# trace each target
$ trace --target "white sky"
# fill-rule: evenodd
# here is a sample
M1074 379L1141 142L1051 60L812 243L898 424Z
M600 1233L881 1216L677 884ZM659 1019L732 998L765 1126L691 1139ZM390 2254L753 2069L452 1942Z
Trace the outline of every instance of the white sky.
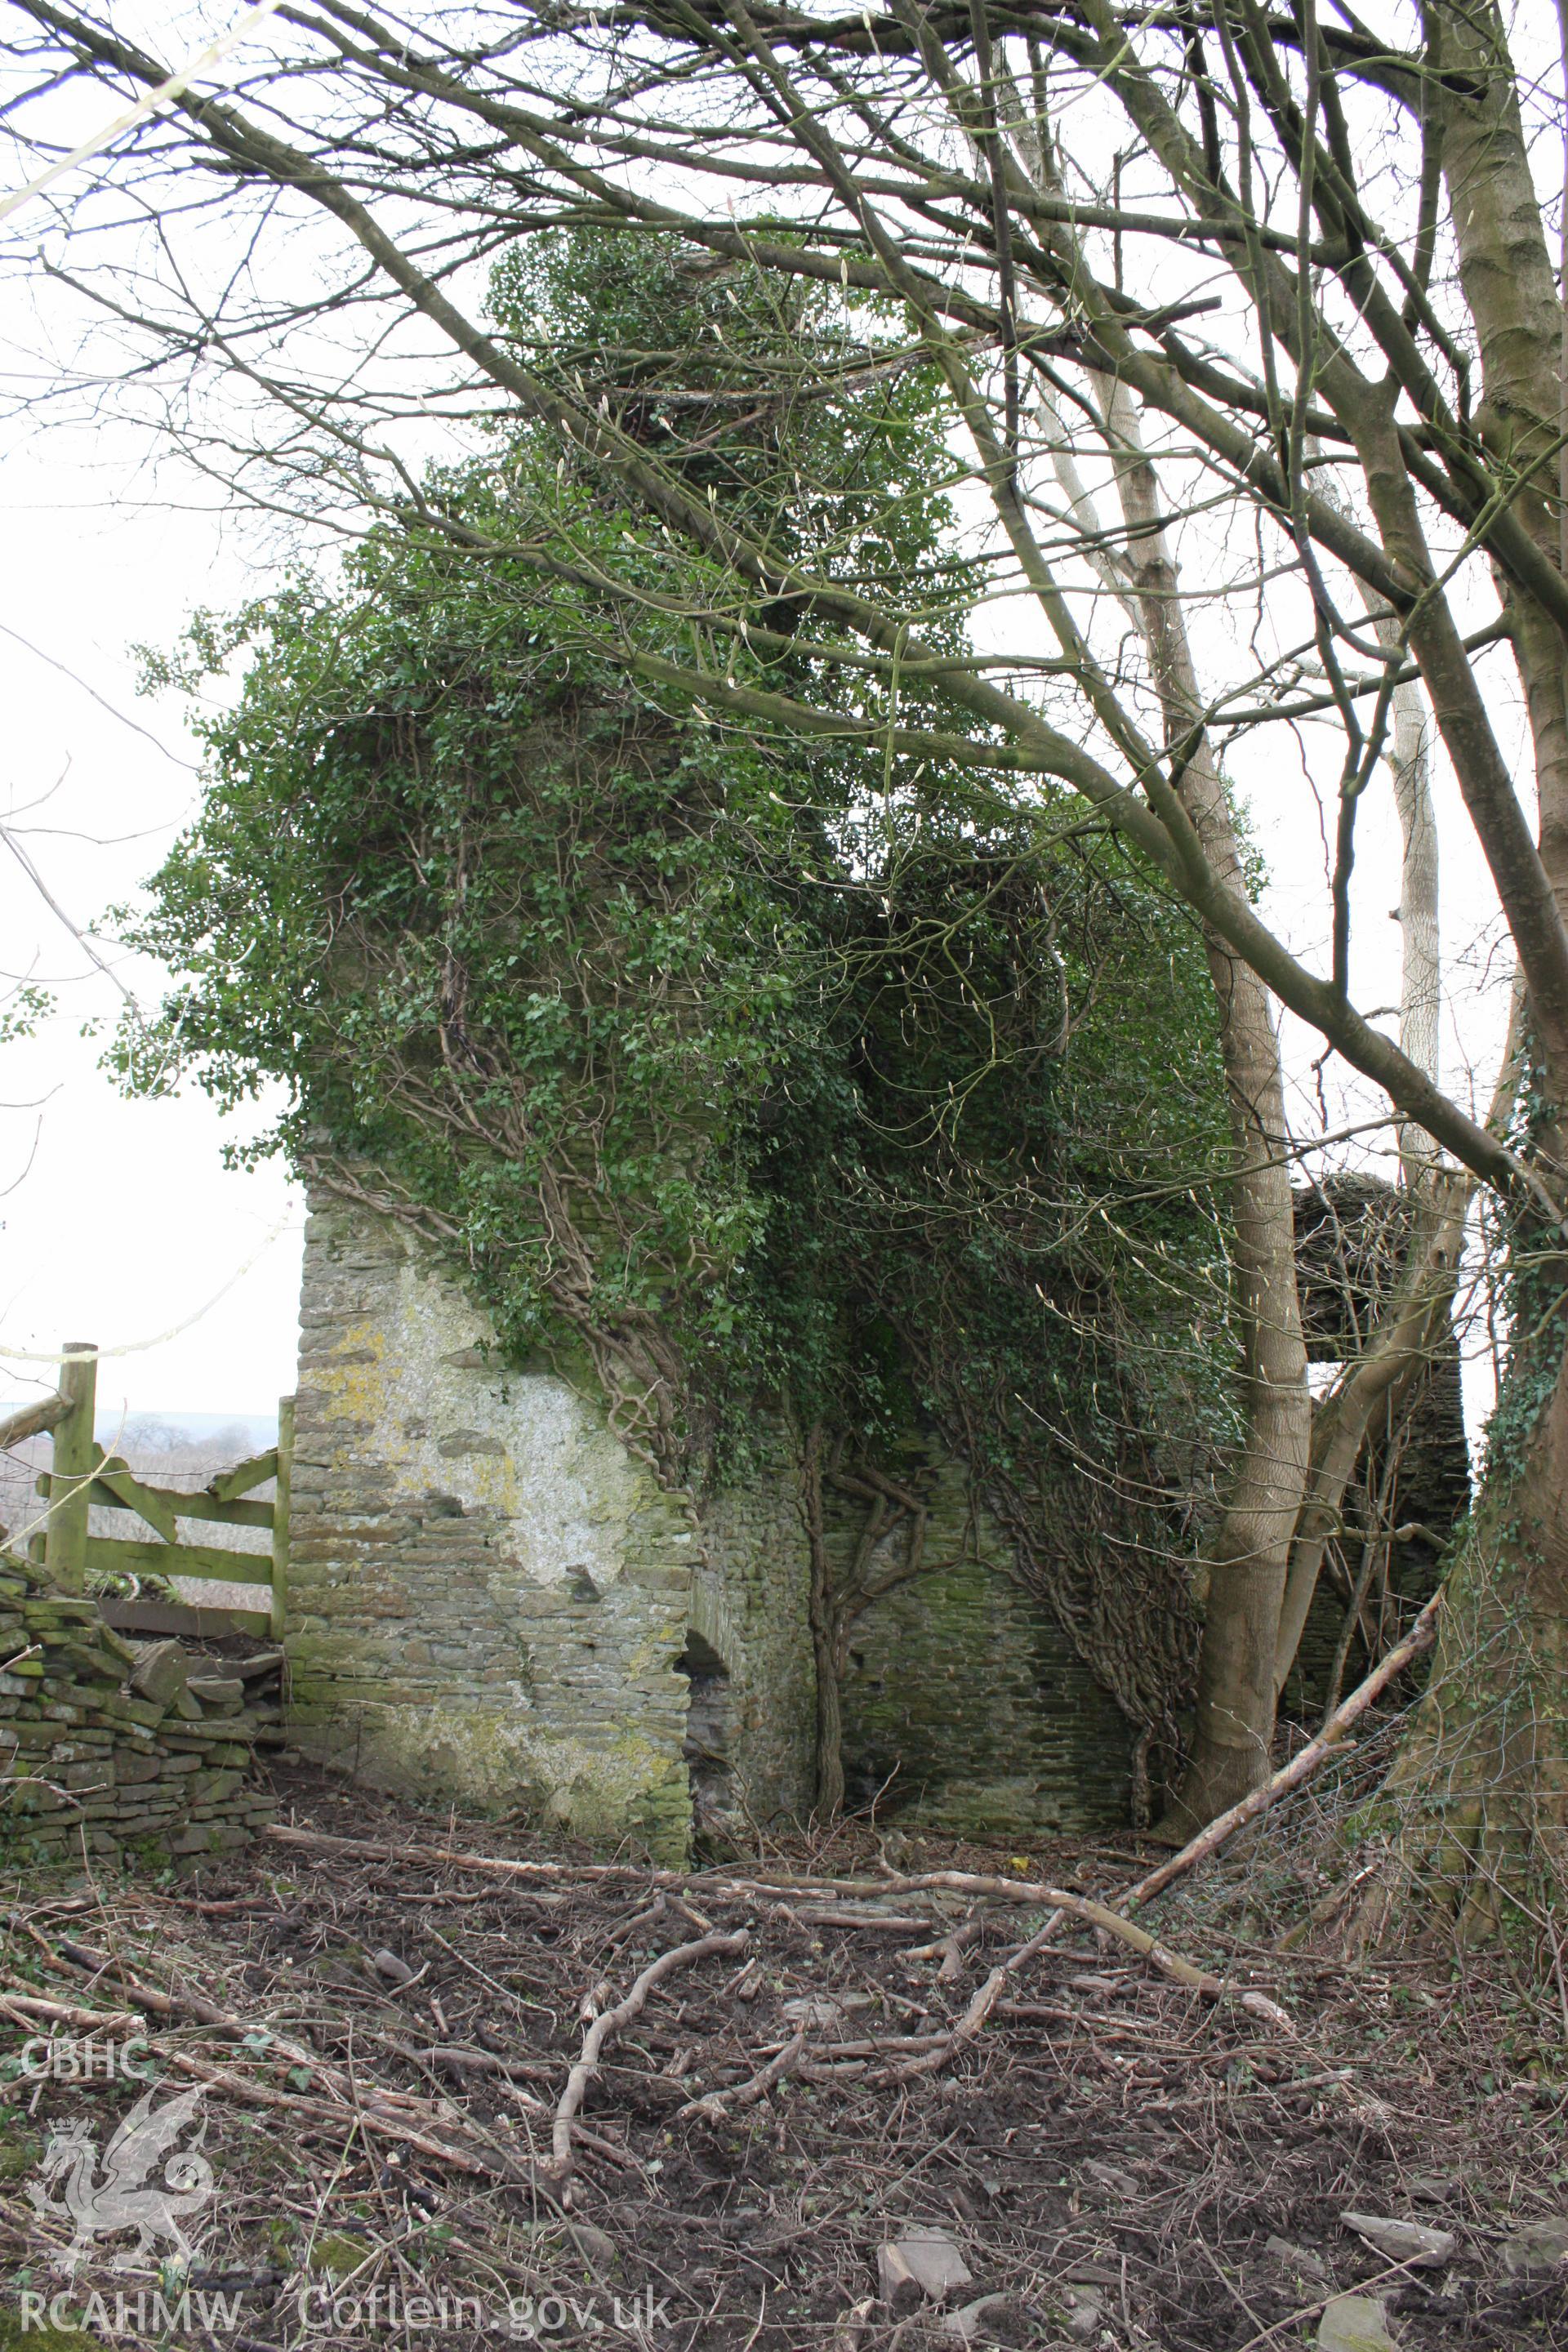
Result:
M67 1338L129 1350L102 1364L99 1396L105 1410L268 1413L294 1383L302 1203L275 1162L243 1175L225 1169L222 1146L262 1123L226 1121L197 1091L168 1102L127 1102L99 1063L121 1000L0 845L0 970L51 982L61 1010L33 1042L0 1051L0 1343L8 1350L53 1350ZM105 436L43 435L0 450L0 491L7 558L0 581L0 628L17 633L169 746L173 760L5 634L0 635L0 693L7 717L0 770L0 805L58 902L78 924L91 923L149 873L195 803L195 753L175 709L136 699L133 642L172 643L192 608L238 604L260 584L246 561L247 532L211 514L169 512L153 480L137 475L135 448ZM102 956L143 1001L155 1001L161 975L101 944ZM0 1396L26 1394L49 1368L0 1359ZM105 1024L98 1038L79 1034L92 1017Z

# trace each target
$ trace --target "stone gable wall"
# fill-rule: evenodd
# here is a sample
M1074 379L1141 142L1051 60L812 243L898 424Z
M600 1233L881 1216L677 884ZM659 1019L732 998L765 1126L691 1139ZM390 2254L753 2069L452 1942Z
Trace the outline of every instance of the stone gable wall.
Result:
M479 1311L455 1281L391 1223L338 1203L318 1207L307 1229L294 1465L289 1632L294 1726L301 1746L383 1787L487 1811L522 1808L587 1836L634 1835L658 1852L684 1851L691 1816L685 1745L689 1683L679 1665L695 1623L729 1668L732 1766L761 1817L797 1811L808 1801L809 1746L780 1734L763 1691L800 1687L805 1602L788 1549L788 1508L768 1487L718 1511L710 1536L687 1498L669 1495L610 1432L602 1405L552 1373L514 1374L492 1360Z
M1133 1733L1114 1704L1098 1686L1053 1616L1014 1576L1012 1547L989 1514L974 1507L969 1482L958 1465L929 1451L900 1465L906 1484L915 1473L928 1502L923 1572L871 1603L852 1629L843 1696L845 1762L849 1801L864 1806L876 1798L879 1818L954 1835L1005 1836L1106 1830L1127 1822ZM839 1509L829 1523L830 1544L847 1552L858 1526ZM898 1564L901 1536L871 1555L872 1577Z

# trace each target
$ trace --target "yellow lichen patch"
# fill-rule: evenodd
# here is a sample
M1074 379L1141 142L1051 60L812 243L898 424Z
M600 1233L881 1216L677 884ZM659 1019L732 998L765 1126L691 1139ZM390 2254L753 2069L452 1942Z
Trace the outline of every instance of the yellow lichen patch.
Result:
M323 1411L328 1420L344 1420L364 1424L383 1420L386 1413L389 1370L386 1361L388 1344L386 1332L374 1323L363 1321L347 1326L328 1357L318 1364L315 1380L323 1394Z

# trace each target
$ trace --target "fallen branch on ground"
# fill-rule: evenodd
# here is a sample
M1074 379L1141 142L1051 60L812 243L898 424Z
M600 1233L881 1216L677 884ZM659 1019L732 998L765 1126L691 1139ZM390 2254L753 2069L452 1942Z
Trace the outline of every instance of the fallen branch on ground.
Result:
M885 1893L904 1894L940 1889L1031 1904L1079 1920L1124 1943L1175 1981L1209 1998L1221 1998L1233 1989L1223 1979L1173 1953L1150 1934L1103 1904L1047 1884L952 1871L941 1871L883 1882ZM1026 1948L1035 1949L1045 1938L1045 1929Z
M336 2126L355 2122L381 2137L400 2141L443 2163L479 2178L496 2177L497 2168L435 2138L420 2125L435 2118L427 2104L403 2093L356 2085L343 2071L258 2021L247 2022L195 1994L173 1995L140 1980L118 1958L62 1937L58 1952L78 1968L98 1976L112 1971L142 2011L170 2019L184 2013L198 2022L240 2037L264 2031L275 2055L308 2068L332 2096L325 2101L284 2093L260 2082L239 2066L219 2068L153 2035L146 2045L172 2067L245 2102L293 2113L301 2119ZM102 2013L27 1996L0 1996L0 2004L98 2026L129 2021L142 2027L142 2018L126 2021L123 2013ZM33 1930L34 1937L63 1973L62 1958Z
M752 1901L805 1894L833 1896L900 1895L944 1891L980 1898L1026 1904L1065 1912L1128 1944L1174 1979L1214 1998L1228 1990L1222 1980L1173 1954L1106 1906L1040 1882L952 1870L872 1878L832 1880L813 1876L745 1879L728 1873L717 1877L633 1865L524 1861L424 1844L390 1847L273 1824L265 1834L290 1842L360 1855L363 1858L453 1868L515 1877L628 1878L655 1887L681 1888L702 1883L717 1895ZM847 1906L841 1914L816 1910L802 1925L908 1928L921 1922L856 1911Z
M803 2027L762 2069L742 2083L726 2090L694 2098L675 2112L674 2122L697 2116L712 2122L721 2121L731 2107L746 2107L759 2101L798 2066L804 2055L806 2033Z
M169 2019L184 2012L198 2022L238 2037L265 2031L273 2053L308 2069L332 2097L321 2101L279 2092L237 2067L218 2068L153 2036L147 2046L176 2069L247 2103L292 2112L303 2118L335 2125L355 2121L379 2137L398 2140L443 2163L479 2177L495 2177L497 2168L435 2138L421 2125L436 2118L427 2102L416 2100L408 2094L357 2085L345 2072L258 2021L249 2022L194 1994L174 1995L142 1982L117 1958L62 1937L58 1951L77 1967L99 1976L112 1971L142 2011ZM60 1960L33 1931L58 1968Z
M416 1843L391 1844L341 1837L276 1822L267 1825L262 1834L284 1843L345 1853L385 1864L414 1863L526 1878L567 1878L625 1879L638 1883L679 1887L690 1883L691 1874L631 1864L600 1864L575 1862L523 1860Z
M553 2071L537 2063L510 2059L468 2044L440 2044L419 2048L388 2039L385 2046L426 2069L433 2068L455 2074L460 2080L474 2073L503 2075L513 2084L544 2079Z
M665 1891L701 1884L714 1897L753 1904L808 1895L829 1898L787 1915L796 1927L910 1929L926 1922L858 1907L853 1898L955 1894L974 1900L1031 1905L1049 1912L1039 1932L991 1971L958 2022L935 2048L904 2061L893 2078L936 2071L979 2033L1016 1970L1071 1917L1125 1945L1168 1978L1206 2000L1235 1999L1279 2032L1294 2031L1286 2011L1173 1952L1113 1906L1042 1882L951 1870L838 1880L779 1873L751 1880L730 1872L703 1874L614 1865L521 1861L426 1844L403 1846L395 1855L374 1844L276 1825L269 1833L289 1842L363 1855L526 1879L629 1878L657 1892L651 1907L617 1925L618 1938L646 1927L672 1906ZM571 2121L605 2038L595 2024L569 2081L553 2131L552 2177L563 2179L571 2165ZM1316 1749L1322 1749L1425 1643L1430 1610L1371 1681L1344 1703ZM1142 1900L1213 1847L1270 1799L1261 1790L1247 1810L1238 1807L1122 1902ZM944 1978L957 1975L961 1948L979 1932L977 1921L918 1948L922 1955L942 1954ZM704 1937L655 1961L653 1982L679 1954L694 1956L700 1948L742 1948L741 1939ZM1274 1794L1305 1778L1315 1759L1310 1750L1269 1785ZM689 2102L681 2113L713 2112L710 2102L735 2098L726 2091ZM811 2079L814 2062L796 2053L789 2070ZM636 2009L606 2013L617 2025ZM693 1916L677 1898L673 1906Z
M17 2022L35 2020L67 2025L90 2033L109 2030L139 2032L145 2024L142 2015L130 2011L99 2011L80 2005L51 2000L29 1991L8 1990L0 1995L0 2013L11 2014Z
M938 2071L981 2032L1011 1977L1058 1933L1066 1913L1058 1907L1034 1936L998 1963L976 1990L962 2018L939 2046L918 2057L912 2058L892 2070L891 2080L901 2082Z
M952 1982L962 1974L962 1954L980 1938L983 1925L978 1919L972 1919L941 1938L907 1951L902 1957L909 1961L940 1958L938 1982Z
M181 2049L155 2042L150 2045L174 2069L246 2103L293 2113L300 2118L338 2126L355 2124L376 2136L405 2144L437 2161L477 2178L494 2177L496 2167L432 2137L404 2120L383 2111L379 2102L374 2106L361 2103L351 2108L278 2091L235 2067L218 2067Z
M1122 1907L1144 1906L1199 1863L1215 1853L1231 1836L1309 1778L1330 1756L1344 1734L1399 1674L1433 1643L1442 1596L1441 1589L1420 1612L1405 1639L1387 1654L1372 1674L1338 1707L1321 1733L1265 1783L1217 1818L1120 1899Z
M606 2042L640 2012L652 1990L665 1977L710 1955L721 1952L738 1954L749 1946L749 1931L742 1929L731 1934L710 1934L669 1949L649 1964L637 1979L624 2000L599 2015L588 2028L580 2055L570 2073L554 2115L551 2173L560 2181L573 2169L573 2126Z

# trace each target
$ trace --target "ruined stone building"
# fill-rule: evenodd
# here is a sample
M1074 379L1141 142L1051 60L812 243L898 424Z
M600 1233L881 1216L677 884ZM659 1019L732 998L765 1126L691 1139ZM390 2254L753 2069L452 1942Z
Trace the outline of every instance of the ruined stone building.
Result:
M782 1435L745 1486L700 1498L670 1491L612 1431L598 1394L548 1370L506 1370L468 1291L404 1228L364 1209L319 1202L307 1231L295 1448L289 1635L294 1723L301 1747L368 1781L435 1803L525 1815L584 1834L680 1853L704 1803L756 1823L808 1818L813 1804L816 1680L808 1608L810 1569L798 1463ZM956 1463L922 1440L932 1568L876 1601L855 1624L842 1696L849 1799L910 1824L963 1835L1102 1829L1126 1820L1133 1734L1044 1605L1016 1579L1011 1549ZM1403 1512L1450 1525L1468 1493L1455 1349L1433 1368L1426 1423L1401 1476ZM1343 1611L1326 1579L1296 1676L1310 1713ZM1304 1260L1309 1311L1322 1321L1321 1285ZM1339 1354L1348 1343L1325 1323L1313 1353ZM848 1513L829 1540L855 1541ZM1432 1565L1405 1554L1406 1577Z
M808 1612L808 1558L796 1466L785 1452L744 1487L700 1501L670 1493L609 1429L602 1403L553 1372L504 1370L490 1354L478 1308L452 1276L391 1223L338 1202L318 1206L307 1231L294 1466L289 1645L300 1744L374 1783L472 1810L519 1811L597 1838L628 1835L668 1853L685 1847L696 1790L759 1822L811 1812L816 1694ZM1131 1733L1047 1612L1008 1573L1006 1545L972 1503L956 1465L927 1461L932 1558L957 1559L889 1592L857 1622L843 1696L850 1795L921 1826L1020 1833L1125 1820Z

